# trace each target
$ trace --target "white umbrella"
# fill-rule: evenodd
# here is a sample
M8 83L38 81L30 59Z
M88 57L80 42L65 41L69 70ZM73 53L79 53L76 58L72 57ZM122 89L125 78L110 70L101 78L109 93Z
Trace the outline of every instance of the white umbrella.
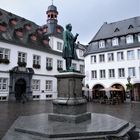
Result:
M123 91L120 89L114 88L112 87L108 87L110 88L105 88L98 90L101 91Z

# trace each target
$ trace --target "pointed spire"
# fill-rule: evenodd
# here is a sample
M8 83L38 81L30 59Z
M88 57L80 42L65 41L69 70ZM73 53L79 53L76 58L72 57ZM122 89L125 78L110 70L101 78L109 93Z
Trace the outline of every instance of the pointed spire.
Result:
M53 4L53 0L52 1L52 6Z

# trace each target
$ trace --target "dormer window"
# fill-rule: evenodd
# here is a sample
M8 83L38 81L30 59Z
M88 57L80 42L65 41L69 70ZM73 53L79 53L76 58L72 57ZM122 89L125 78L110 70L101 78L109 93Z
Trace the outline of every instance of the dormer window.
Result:
M37 33L41 35L43 33L42 29L38 29L37 32Z
M34 34L32 34L30 38L31 38L32 41L36 41L37 39L36 35Z
M135 28L131 25L127 28L130 29Z
M138 42L140 42L140 32L138 35Z
M11 19L10 22L12 25L16 25L17 23L17 19L15 18L13 19Z
M114 32L118 32L119 30L117 27L114 31Z
M44 27L43 30L44 33L46 33L48 29L46 28L48 27Z
M31 30L31 25L30 24L26 24L25 27L27 30Z
M1 11L0 13L0 17L3 15Z
M17 31L16 29L16 35L20 37L23 37L23 30L22 29L18 29Z
M46 39L43 39L43 43L44 45L48 45L49 43L50 42Z
M116 37L112 39L112 46L118 46L119 44L119 42L118 37L117 39Z
M126 38L126 43L129 44L130 44L134 42L133 35L127 35Z
M105 42L106 41L103 40L99 41L99 48L105 48Z
M6 31L6 29L7 25L4 23L0 23L0 32L2 32Z

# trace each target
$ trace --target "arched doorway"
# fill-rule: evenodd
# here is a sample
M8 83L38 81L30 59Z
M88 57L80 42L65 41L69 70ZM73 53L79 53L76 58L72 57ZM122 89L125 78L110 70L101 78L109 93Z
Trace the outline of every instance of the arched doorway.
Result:
M133 94L133 99L136 101L140 101L140 83L135 83L133 86L133 91L132 94L133 92L132 96Z
M121 84L115 83L117 84L113 84L111 87L116 89L120 89L117 91L118 90L114 91L116 90L112 91L110 92L114 92L114 95L118 96L121 100L121 102L125 102L123 101L126 100L125 90L123 86Z
M100 97L100 89L103 89L105 87L100 84L96 84L92 89L93 96L93 100L99 99Z
M26 93L26 81L24 79L20 79L16 81L15 84L15 97L17 101L20 101L22 99L22 95Z

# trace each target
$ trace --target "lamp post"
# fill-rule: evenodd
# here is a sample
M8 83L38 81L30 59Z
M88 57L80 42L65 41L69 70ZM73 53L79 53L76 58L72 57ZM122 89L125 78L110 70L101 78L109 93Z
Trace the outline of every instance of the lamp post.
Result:
M130 104L131 102L131 91L132 87L131 84L132 86L131 82L130 84L131 78L129 75L127 78L128 83L127 84L127 89L129 92L130 100Z

